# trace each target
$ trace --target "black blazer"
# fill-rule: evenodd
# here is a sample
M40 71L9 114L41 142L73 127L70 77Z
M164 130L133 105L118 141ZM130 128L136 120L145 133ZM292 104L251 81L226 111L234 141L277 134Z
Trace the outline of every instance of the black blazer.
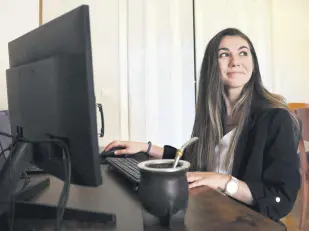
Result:
M285 216L291 211L295 202L300 185L299 158L297 154L297 142L295 130L293 123L288 111L277 108L271 108L267 109L260 109L251 114L243 130L236 148L233 165L232 175L247 184L254 198L254 204L249 207L262 214L276 221ZM166 145L164 148L163 158L174 158L176 151L174 147Z

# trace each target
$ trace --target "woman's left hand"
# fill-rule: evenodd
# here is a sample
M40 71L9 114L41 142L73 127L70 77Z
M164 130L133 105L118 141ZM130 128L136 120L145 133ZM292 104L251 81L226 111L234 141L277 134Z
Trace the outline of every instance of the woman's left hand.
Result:
M225 187L225 186L229 179L229 176L227 175L222 174L214 172L188 172L187 175L187 179L189 184L189 188L192 188L204 185L216 190L219 189L223 190Z
M224 190L226 186L231 177L231 176L214 172L188 172L187 175L187 179L189 184L189 188L194 188L200 186L207 186L215 190ZM253 197L249 188L247 184L239 179L239 187L237 193L233 195L233 198L249 205L250 205L254 202Z

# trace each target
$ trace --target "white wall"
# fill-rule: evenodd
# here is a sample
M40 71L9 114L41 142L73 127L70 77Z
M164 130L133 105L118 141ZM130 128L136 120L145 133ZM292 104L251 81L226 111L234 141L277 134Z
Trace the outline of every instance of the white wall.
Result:
M33 29L39 26L39 7L38 0L29 0L25 1L21 0L1 0L0 15L0 27L2 32L0 38L0 102L0 110L8 108L7 103L6 77L6 71L9 67L8 48L8 42L13 40Z
M285 96L289 102L309 102L309 73L308 69L309 33L309 0L273 0L272 7L272 25L273 33L272 31L273 43L273 59L274 71L273 75L275 86L275 91Z

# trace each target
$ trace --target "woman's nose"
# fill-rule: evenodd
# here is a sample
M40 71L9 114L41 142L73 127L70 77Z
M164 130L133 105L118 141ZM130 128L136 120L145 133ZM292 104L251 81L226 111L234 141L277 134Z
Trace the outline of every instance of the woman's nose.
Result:
M231 57L230 66L235 67L241 66L240 65L240 60L236 57Z

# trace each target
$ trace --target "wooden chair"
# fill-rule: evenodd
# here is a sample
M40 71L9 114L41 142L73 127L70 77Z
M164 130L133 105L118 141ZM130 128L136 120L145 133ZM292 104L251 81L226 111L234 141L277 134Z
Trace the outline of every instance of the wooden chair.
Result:
M301 108L295 109L295 112L301 121L302 125L302 133L299 145L300 156L301 172L302 177L301 196L301 215L300 219L299 228L301 230L303 230L306 218L306 214L308 203L308 196L309 176L307 154L306 155L304 141L308 141L309 143L309 107L306 108Z
M296 109L303 108L308 108L309 106L309 104L305 103L300 103L294 102L296 103L288 103L288 106L291 111L295 112Z

